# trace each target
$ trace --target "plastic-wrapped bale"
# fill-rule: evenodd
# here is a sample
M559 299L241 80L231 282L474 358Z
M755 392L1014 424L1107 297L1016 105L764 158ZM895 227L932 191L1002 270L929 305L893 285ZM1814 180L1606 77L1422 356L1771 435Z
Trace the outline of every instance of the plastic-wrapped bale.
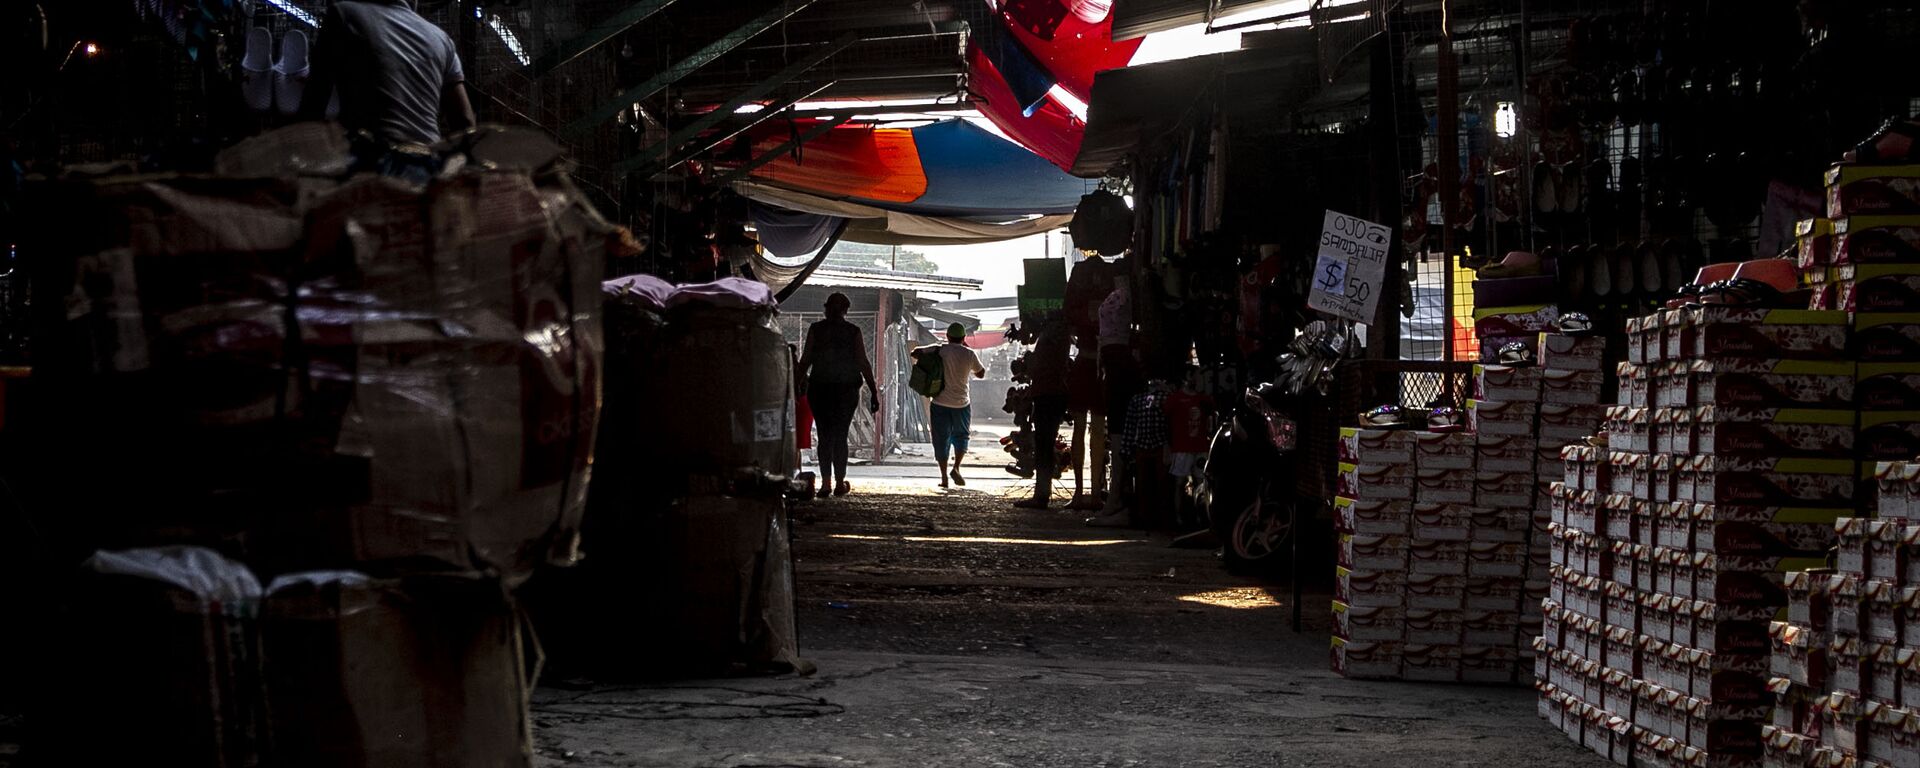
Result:
M599 275L612 229L563 184L539 186L526 174L468 171L419 189L378 177L361 177L333 188L303 182L184 178L102 182L75 194L75 221L94 221L36 281L42 294L36 373L61 395L53 476L75 490L74 532L83 540L110 543L233 540L274 571L364 564L522 576L537 563L572 559L586 490L600 393Z
M69 596L67 610L43 636L50 661L41 668L43 678L25 756L38 763L79 766L186 765L234 768L261 765L266 713L254 637L262 589L252 573L241 564L199 546L97 552L84 564L87 573Z
M797 470L794 434L792 357L784 337L774 323L775 307L764 285L729 278L712 284L679 287L670 301L669 318L649 388L638 394L644 406L634 412L654 435L647 460L689 474L726 474L749 468L784 477Z
M260 619L260 644L272 725L273 765L295 768L524 768L532 763L530 699L540 655L520 613L496 583L437 579L377 580L352 571L283 575L268 588Z

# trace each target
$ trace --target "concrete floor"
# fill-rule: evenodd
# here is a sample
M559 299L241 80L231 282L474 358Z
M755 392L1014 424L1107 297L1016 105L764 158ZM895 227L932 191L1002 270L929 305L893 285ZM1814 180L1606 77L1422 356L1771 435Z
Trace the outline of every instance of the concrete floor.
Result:
M883 466L854 471L857 494L804 508L795 528L802 653L820 667L811 677L728 679L631 686L597 686L584 681L548 681L535 700L536 738L542 765L730 768L860 766L1368 766L1504 765L1597 767L1604 764L1537 719L1530 688L1346 682L1327 671L1326 597L1307 597L1308 629L1297 635L1287 628L1286 591L1228 576L1207 551L1168 548L1162 534L1084 527L1073 512L1016 512L1007 505L1027 488L984 472L967 490L940 494L926 468Z

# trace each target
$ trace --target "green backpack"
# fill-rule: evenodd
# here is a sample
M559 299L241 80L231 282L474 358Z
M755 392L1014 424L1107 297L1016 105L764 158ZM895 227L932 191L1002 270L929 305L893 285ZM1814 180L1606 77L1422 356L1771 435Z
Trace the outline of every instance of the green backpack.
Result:
M929 398L936 397L943 392L945 384L944 363L937 346L930 346L913 351L915 361L910 374L909 386L914 392Z

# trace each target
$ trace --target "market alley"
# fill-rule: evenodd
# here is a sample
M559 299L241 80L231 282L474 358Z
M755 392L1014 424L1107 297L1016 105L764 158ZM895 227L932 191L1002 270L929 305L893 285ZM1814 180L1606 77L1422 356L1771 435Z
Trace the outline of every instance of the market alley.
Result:
M802 507L795 520L801 654L819 666L817 674L609 687L549 678L535 700L536 740L543 765L622 766L1229 766L1602 765L1533 715L1537 699L1531 688L1361 682L1340 679L1327 669L1327 597L1308 595L1303 633L1289 631L1286 589L1228 576L1209 551L1170 548L1164 534L1083 527L1078 513L1015 511L1009 505L1026 487L984 476L962 492L941 495L905 469L856 468L856 495Z

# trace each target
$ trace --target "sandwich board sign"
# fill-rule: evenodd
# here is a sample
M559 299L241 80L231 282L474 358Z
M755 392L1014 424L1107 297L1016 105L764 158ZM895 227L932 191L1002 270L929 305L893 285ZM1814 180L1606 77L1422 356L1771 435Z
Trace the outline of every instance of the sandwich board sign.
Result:
M1333 316L1361 323L1375 323L1391 236L1390 229L1383 225L1330 210L1326 212L1308 299L1308 307Z

